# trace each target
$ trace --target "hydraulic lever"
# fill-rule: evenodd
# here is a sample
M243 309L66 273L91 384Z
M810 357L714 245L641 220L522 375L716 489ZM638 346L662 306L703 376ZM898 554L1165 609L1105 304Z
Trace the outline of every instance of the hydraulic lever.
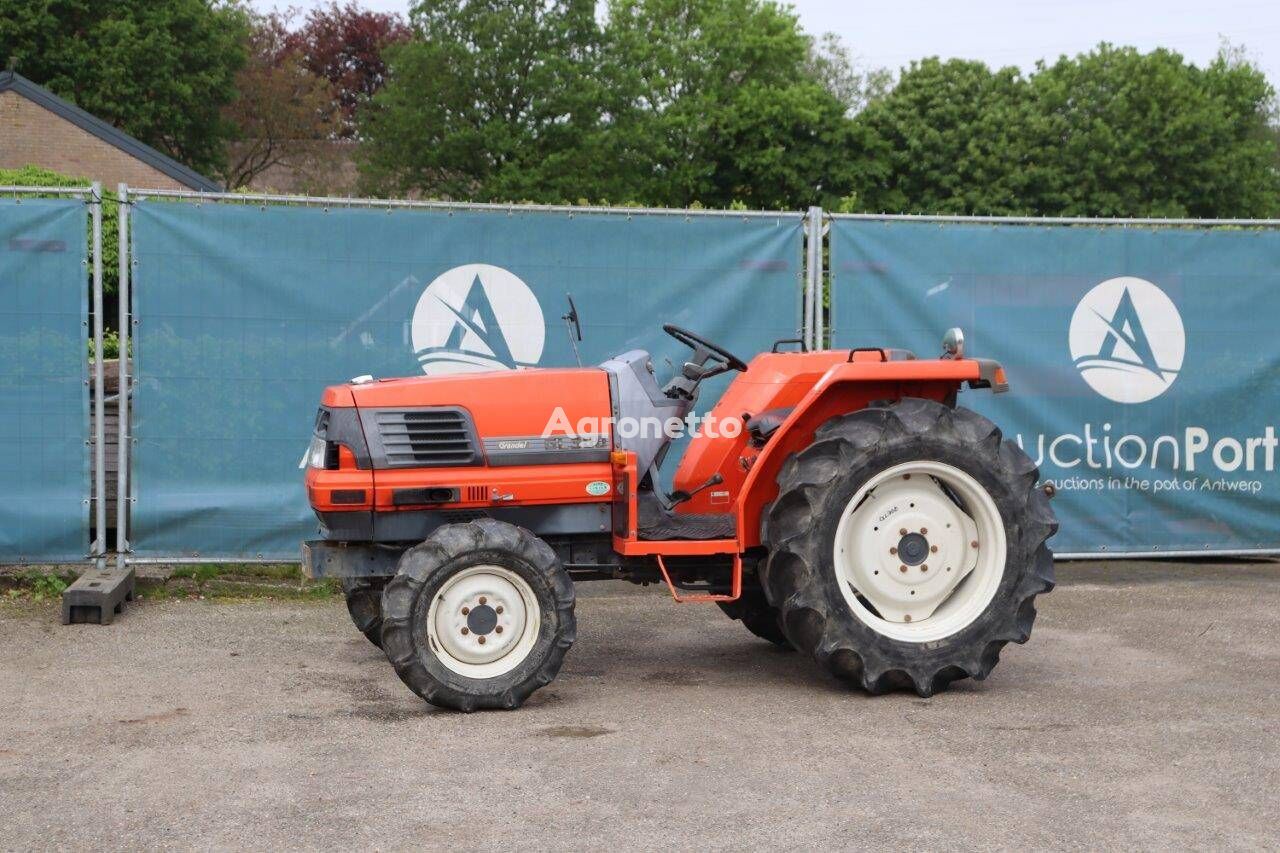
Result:
M671 493L668 498L672 506L688 501L694 496L712 486L717 485L723 482L723 476L718 472L712 475L707 481L690 491L676 490Z

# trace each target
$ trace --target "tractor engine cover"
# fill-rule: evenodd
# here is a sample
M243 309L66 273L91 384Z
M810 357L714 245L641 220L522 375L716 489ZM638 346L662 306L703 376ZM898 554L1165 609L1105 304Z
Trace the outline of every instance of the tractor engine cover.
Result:
M307 487L325 538L338 541L419 542L442 524L490 516L540 533L600 533L611 529L611 403L609 373L599 368L515 370L387 380L329 387L325 392L308 461Z

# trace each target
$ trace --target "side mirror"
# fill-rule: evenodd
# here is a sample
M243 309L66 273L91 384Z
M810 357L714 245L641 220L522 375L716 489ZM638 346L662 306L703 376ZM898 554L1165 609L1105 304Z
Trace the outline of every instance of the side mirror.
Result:
M960 359L964 357L964 335L962 329L958 327L953 327L946 332L942 341L943 353L943 358Z

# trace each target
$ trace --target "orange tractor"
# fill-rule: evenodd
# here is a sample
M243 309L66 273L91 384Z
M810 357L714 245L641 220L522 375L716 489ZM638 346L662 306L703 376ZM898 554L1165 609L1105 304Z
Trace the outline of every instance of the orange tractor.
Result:
M1007 390L1004 371L996 362L965 357L959 329L947 334L941 359L919 359L900 349L780 351L781 342L749 363L689 331L669 325L663 329L692 352L666 385L659 385L649 353L631 350L590 368L532 369L373 381L368 377L325 389L308 458L307 489L324 537L302 547L306 575L341 578L356 627L382 649L407 686L431 704L461 710L513 708L555 677L575 637L575 582L591 578L665 583L676 602L712 602L764 640L811 656L829 672L874 694L904 687L926 697L960 677L986 678L1005 643L1027 641L1035 615L1034 598L1053 587L1053 560L1046 541L1058 527L1034 463L989 420L955 404L962 387ZM738 373L711 412L697 423L667 494L657 473L673 437L689 424L702 382L729 371Z

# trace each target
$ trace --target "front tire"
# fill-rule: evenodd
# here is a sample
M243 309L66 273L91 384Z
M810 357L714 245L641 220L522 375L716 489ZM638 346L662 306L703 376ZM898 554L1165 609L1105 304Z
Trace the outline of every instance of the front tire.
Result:
M986 678L1007 642L1026 642L1035 617L1034 598L1054 586L1053 558L1046 542L1058 526L1045 494L1037 487L1038 471L1030 459L991 422L972 411L908 397L831 419L817 430L813 444L786 460L778 476L779 496L767 512L762 536L771 550L761 575L768 602L781 611L782 628L791 642L832 673L874 694L904 687L926 697L961 677Z
M406 551L383 595L382 645L398 675L410 689L432 705L468 712L479 709L514 709L555 677L576 636L574 585L550 546L525 529L487 518L468 523L441 526L426 541Z

